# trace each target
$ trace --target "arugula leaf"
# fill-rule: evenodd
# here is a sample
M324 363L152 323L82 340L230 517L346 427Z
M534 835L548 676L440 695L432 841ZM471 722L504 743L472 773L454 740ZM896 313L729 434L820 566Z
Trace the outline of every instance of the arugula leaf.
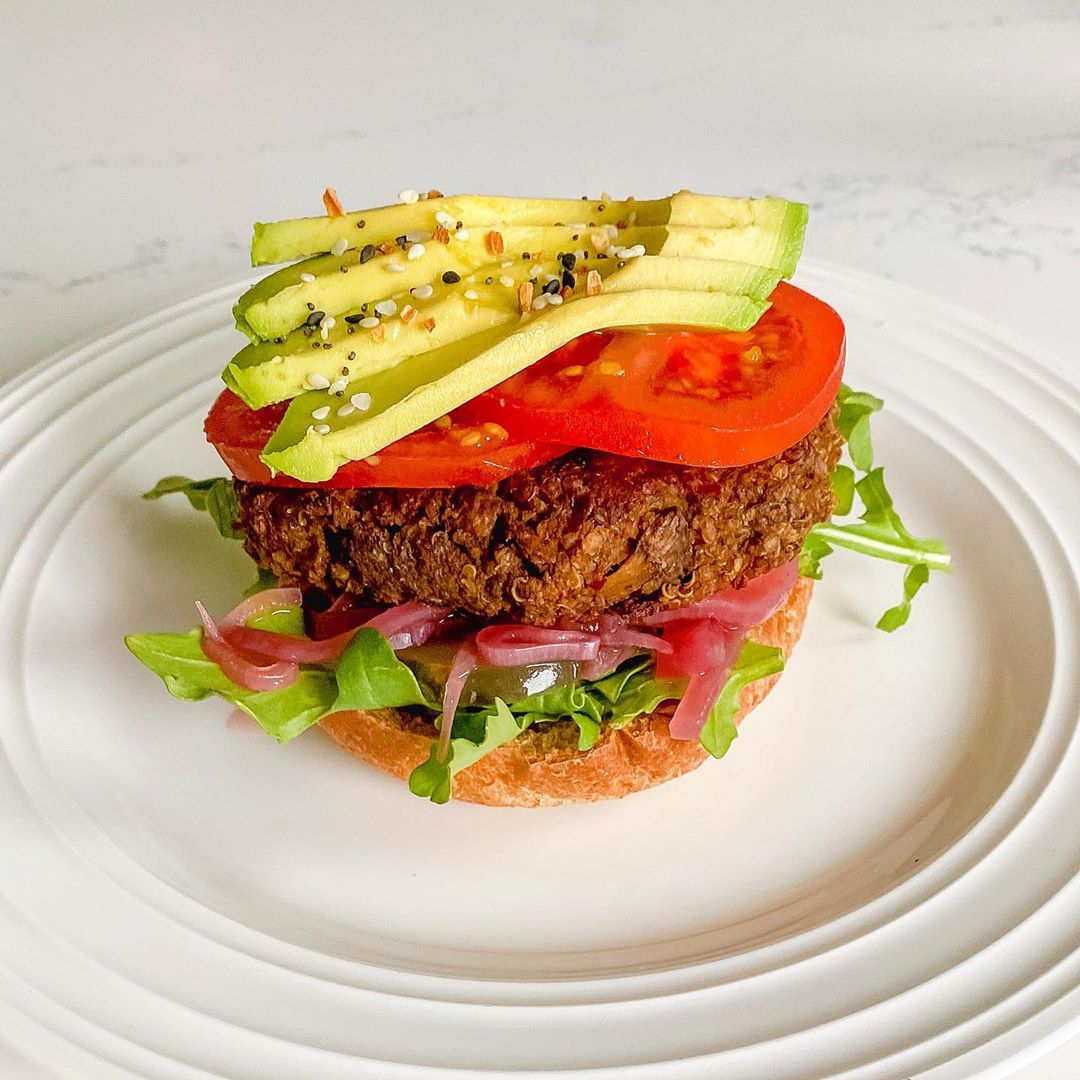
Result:
M527 717L515 715L501 699L496 699L491 706L482 710L459 711L454 721L447 758L440 762L437 752L438 741L433 739L428 759L414 769L409 778L409 789L415 794L437 803L446 803L452 795L452 777L493 750L517 737L529 722Z
M184 493L193 509L210 514L222 538L241 539L243 534L235 527L240 515L232 479L221 477L195 481L183 476L168 476L159 481L154 488L142 495L143 499L154 500L170 494Z
M835 513L844 517L851 512L855 493L855 474L853 469L844 465L837 465L829 477L830 483L836 502Z
M871 556L909 565L925 564L929 569L951 572L951 559L942 540L916 538L908 530L898 515L885 485L883 471L879 466L854 484L864 508L859 521L847 524L819 523L811 529L810 536L833 547L841 547Z
M250 714L270 735L282 743L288 742L316 723L331 710L336 691L335 679L331 672L303 669L295 683L281 690L255 692L238 687L224 675L218 665L206 657L201 648L202 629L194 629L185 634L136 634L125 637L125 644L139 660L162 678L169 693L184 700L201 700L214 693Z
M868 393L855 391L842 383L837 398L839 409L836 425L847 443L853 463L860 472L869 472L873 466L873 455L870 425L870 415L881 410L884 404L883 400Z
M783 652L778 648L766 646L748 639L743 645L718 699L712 708L700 735L701 745L715 758L723 757L738 734L735 722L739 709L742 689L750 683L781 671L784 667Z
M887 610L878 621L877 628L887 632L893 632L907 622L910 614L912 600L921 587L929 580L930 568L925 564L919 564L910 567L905 574L903 588L904 598L901 603Z
M843 516L851 513L855 495L863 506L858 521L843 523L823 522L811 527L800 553L800 574L817 580L822 577L821 561L838 548L906 565L910 568L904 577L904 597L901 603L888 610L877 623L879 629L891 632L908 622L913 597L927 581L931 571L952 572L951 559L942 540L915 537L907 528L896 511L880 467L874 468L869 418L883 407L882 400L870 394L858 392L844 385L836 398L839 406L837 426L847 442L849 455L856 469L865 475L855 481L855 469L839 464L829 478L836 500L836 514Z
M437 706L425 697L411 668L399 660L386 639L377 629L361 628L349 643L338 662L337 671L338 692L331 711L360 710L417 705Z

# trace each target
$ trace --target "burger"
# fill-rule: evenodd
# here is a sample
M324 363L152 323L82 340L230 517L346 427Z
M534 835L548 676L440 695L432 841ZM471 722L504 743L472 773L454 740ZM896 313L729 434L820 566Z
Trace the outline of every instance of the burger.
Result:
M741 721L771 690L800 635L823 560L837 547L904 565L903 598L877 624L889 632L906 623L913 597L932 572L951 569L943 543L916 537L902 524L874 461L869 420L883 402L844 384L845 336L842 320L826 303L788 283L801 253L808 208L780 198L728 198L681 192L665 199L537 199L403 192L396 204L348 213L328 188L321 216L255 224L252 265L286 264L248 289L233 308L237 327L249 339L222 372L225 387L209 411L204 430L231 475L200 480L167 476L146 497L182 494L252 556L259 578L231 612L214 615L198 603L199 625L187 633L133 634L127 646L179 698L224 697L284 744L315 725L356 758L405 780L415 795L509 807L616 798L664 782L728 752Z

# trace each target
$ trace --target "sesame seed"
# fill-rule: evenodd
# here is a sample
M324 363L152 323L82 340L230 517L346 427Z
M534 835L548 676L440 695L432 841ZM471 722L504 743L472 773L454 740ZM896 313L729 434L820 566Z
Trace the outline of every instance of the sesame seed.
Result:
M322 349L327 350L332 348L332 344L327 341L322 344Z
M634 258L644 256L646 252L645 246L639 243L628 248L624 248L622 252L622 258Z
M307 319L305 325L312 328L318 327L327 314L324 311L318 310L312 310Z
M347 381L344 379L339 379L327 387L327 393L332 394L341 394L347 387Z
M514 287L515 283L515 279L508 275L503 274L499 279L500 284L508 288Z
M463 294L465 299L470 300L475 300L479 299L478 293L472 289L467 289Z
M364 392L360 392L353 394L350 398L350 404L359 411L367 411L371 406L371 394Z
M301 282L306 283L310 283L316 281L315 275L307 272L302 272L300 275Z
M399 262L395 261L390 261L387 265L387 271L398 273L405 271L405 266Z
M312 414L313 419L321 421L326 419L330 411L330 406L326 405L312 411L311 416Z
M447 284L457 284L461 279L459 274L452 270L447 270L442 275L442 281Z
M308 426L307 433L310 434L324 435L329 433L331 429L329 425L324 423Z
M432 238L432 233L424 230L416 230L405 234L406 241L411 244L424 243Z
M367 244L360 250L359 260L360 264L364 264L374 257L376 253L376 247L372 244Z
M553 295L549 295L548 300L548 306L560 306L564 301L562 296L557 293Z
M399 201L404 204L414 204L418 202L420 198L419 193L415 190L411 189L407 189L399 192L398 197Z
M465 228L458 228L454 234L457 239L464 241L468 240L470 236L469 230Z
M609 237L613 240L618 239L618 230L616 225L608 223L603 226L604 229Z
M571 271L574 269L577 259L577 255L573 252L559 254L559 261L566 271Z
M550 276L543 287L543 292L549 295L558 293L560 289L560 280Z
M314 372L307 375L305 382L308 387L312 389L326 389L330 384L329 378L320 373Z
M580 222L569 224L567 227L573 231L580 233L586 231L587 227L586 223Z
M346 403L337 410L337 416L342 418L347 417L356 411L355 407L349 403Z
M396 314L398 309L395 301L391 299L388 299L377 302L374 306L374 310L377 314L385 316L392 316Z
M500 265L502 269L508 269L514 266L514 260L508 259L501 262Z
M432 284L422 284L411 289L410 292L413 297L420 300L425 300L429 298L433 295L434 290Z
M425 254L426 250L425 246L421 243L415 243L408 249L407 258L409 261L413 261L421 257Z
M444 211L438 211L435 215L435 219L437 223L445 227L449 227L455 224L455 220L453 216Z
M345 253L348 248L348 242L343 236L333 244L330 249L330 253L336 256L339 256Z
M373 316L369 316L361 319L359 325L363 328L368 329L372 329L379 326L380 322L378 318Z
M542 293L538 296L536 296L531 305L533 311L538 311L547 306L548 300L549 298L547 294Z

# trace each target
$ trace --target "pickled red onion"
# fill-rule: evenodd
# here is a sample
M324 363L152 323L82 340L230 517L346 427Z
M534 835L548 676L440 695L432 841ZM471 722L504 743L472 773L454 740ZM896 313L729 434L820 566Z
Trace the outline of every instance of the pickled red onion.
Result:
M744 638L743 630L730 630L717 621L709 619L695 619L673 624L665 630L665 639L671 647L671 651L657 656L657 675L662 678L706 675L719 672L726 674L733 664Z
M240 687L256 692L282 689L291 685L299 675L298 664L281 661L264 665L254 656L241 650L227 641L218 626L200 602L195 603L204 627L204 633L201 646L207 658L218 664L226 678Z
M506 667L554 661L591 661L597 659L602 641L599 635L579 630L557 629L508 624L485 627L476 634L475 640L478 657L491 666Z
M335 637L318 640L243 626L222 629L223 636L228 643L241 651L268 661L281 660L293 663L304 663L315 664L331 662L337 659L355 634L356 630L349 630Z
M388 641L394 651L424 644L447 615L447 611L429 604L412 602L390 608L367 620L362 626L378 630Z
M691 676L685 692L678 704L669 724L669 734L671 738L679 740L694 740L698 739L710 713L722 691L728 676L729 667L715 670L705 674Z
M457 649L444 687L442 717L437 753L438 761L445 761L448 753L455 714L469 676L479 663L476 647L472 642L466 641Z
M733 628L748 629L772 615L781 605L799 577L798 560L793 560L753 579L744 587L737 589L725 589L696 603L683 607L656 612L642 620L646 626L659 626L691 619L710 619Z

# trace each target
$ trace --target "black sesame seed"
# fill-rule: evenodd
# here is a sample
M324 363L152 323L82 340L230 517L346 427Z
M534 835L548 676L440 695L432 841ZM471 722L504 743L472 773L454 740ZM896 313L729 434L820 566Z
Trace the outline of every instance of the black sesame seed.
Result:
M315 309L314 304L310 302L309 301L306 305L306 306L309 311L314 311Z
M332 344L328 342L322 344L322 348L325 350L328 350L332 348Z
M558 279L553 279L544 286L542 291L549 295L553 295L559 292L560 288L560 283Z
M314 327L318 325L325 317L325 311L312 311L307 318L306 323L307 326Z
M442 281L447 284L455 284L461 281L461 277L456 271L448 270L442 274Z
M356 325L355 324L359 323L363 316L359 314L353 314L351 315L345 316L345 323Z
M360 250L359 260L360 264L364 264L375 256L376 252L375 246L371 244L367 244Z
M408 246L407 234L403 234L395 238L395 243L403 250Z
M368 306L369 307L368 303L363 303L361 306L361 312L365 314L368 310Z
M460 230L461 229L463 228L463 222L459 220L459 221L456 222L456 229Z
M573 252L561 254L559 257L559 261L566 270L573 270L577 260L576 256Z
M574 275L569 270L565 270L562 275L561 280L562 286L572 289L576 287L576 280Z
M356 222L356 227L361 229L365 227L366 223L365 219L361 219Z
M340 271L343 273L347 273L348 269L347 265L341 263L340 267Z
M320 347L320 342L316 341L312 341L312 348L317 349L321 348Z

